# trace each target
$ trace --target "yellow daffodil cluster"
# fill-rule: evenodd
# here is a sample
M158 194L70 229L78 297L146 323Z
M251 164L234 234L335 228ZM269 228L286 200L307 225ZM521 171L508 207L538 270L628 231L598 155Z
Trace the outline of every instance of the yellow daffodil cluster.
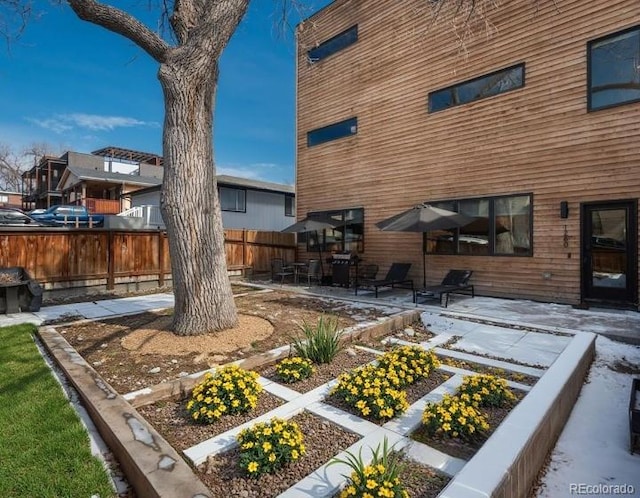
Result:
M506 379L500 379L491 375L481 374L479 375L465 376L462 383L458 388L456 393L459 398L467 403L477 407L490 406L499 407L515 401L517 397L509 390Z
M378 366L383 369L387 370L389 379L395 387L403 387L414 383L423 378L427 378L431 372L440 366L440 363L432 349L428 351L419 346L402 346L395 348L381 356L378 361Z
M315 367L313 367L312 362L308 359L297 356L295 357L285 358L276 365L276 374L281 381L285 383L292 383L309 378L315 371Z
M408 404L405 392L396 388L388 376L389 372L385 369L370 364L342 374L338 378L338 383L331 392L348 404L356 408L359 413L365 417L371 417L377 419L389 419L402 413L408 408Z
M204 379L193 388L191 398L187 403L186 408L194 421L201 423L213 423L226 414L233 414L246 412L254 408L257 404L258 395L263 389L257 380L259 375L255 372L245 370L235 365L230 365L218 370L215 374L209 373L205 374Z
M242 430L236 438L240 449L240 466L252 477L257 477L265 473L273 473L289 463L297 460L303 456L306 451L303 441L303 435L298 425L294 422L274 418L266 423L258 423L249 428Z
M484 416L477 408L472 405L467 403L456 396L444 395L442 399L439 403L428 403L422 417L422 421L427 432L431 435L440 435L454 438L471 439L480 432L488 430L489 426Z
M362 459L362 447L357 456L347 451L345 459L334 458L330 464L339 463L345 464L353 470L351 474L347 479L347 483L340 493L338 498L378 498L409 498L408 493L401 484L399 476L403 466L400 460L402 454L392 451L385 436L384 441L373 450L371 462L367 465Z

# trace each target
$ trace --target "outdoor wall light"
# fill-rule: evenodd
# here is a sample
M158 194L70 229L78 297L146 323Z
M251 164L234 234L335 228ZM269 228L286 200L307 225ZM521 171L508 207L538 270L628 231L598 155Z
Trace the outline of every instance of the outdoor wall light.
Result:
M563 220L564 219L568 218L569 210L567 201L561 201L560 206L560 216Z

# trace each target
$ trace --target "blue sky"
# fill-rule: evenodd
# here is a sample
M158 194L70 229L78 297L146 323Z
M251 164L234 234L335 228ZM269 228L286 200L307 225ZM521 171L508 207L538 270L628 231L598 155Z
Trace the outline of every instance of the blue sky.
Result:
M104 29L79 20L67 6L52 6L49 2L38 2L43 15L30 23L22 37L7 47L0 47L0 142L8 144L16 151L33 142L46 142L58 150L89 152L110 145L161 154L163 105L161 89L156 77L157 64L133 43ZM275 31L278 0L253 0L246 16L222 56L214 129L215 156L218 173L292 184L294 180L295 46L292 32L284 38ZM331 2L326 0L311 0L307 3L313 11ZM137 12L153 25L155 17L145 10ZM126 6L137 3L120 1L110 4Z

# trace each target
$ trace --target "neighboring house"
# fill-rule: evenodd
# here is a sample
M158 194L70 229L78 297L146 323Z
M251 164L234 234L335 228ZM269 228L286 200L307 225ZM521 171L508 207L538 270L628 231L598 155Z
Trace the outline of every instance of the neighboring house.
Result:
M218 175L217 178L224 228L247 229L269 231L279 231L295 222L295 190L293 186L240 178L226 175ZM160 186L135 191L130 194L132 207L149 206L159 207L160 201Z
M0 191L0 207L17 208L19 209L22 208L22 193L18 192L10 191Z
M74 204L86 206L93 213L116 214L129 208L127 194L138 189L161 184L163 175L162 158L154 154L113 147L108 147L88 154L69 151L58 158L44 157L38 165L23 174L23 183L25 190L24 204L25 209L46 208L56 204Z
M472 228L429 233L426 241L428 284L438 283L450 268L473 269L473 282L479 294L567 303L595 303L638 308L638 200L640 191L640 4L637 0L563 0L555 2L502 2L487 11L488 22L471 22L476 35L468 38L461 52L449 9L443 9L435 23L431 17L434 1L336 0L299 26L297 72L297 200L299 219L310 213L329 215L342 229L324 233L322 250L356 250L365 261L379 264L383 273L393 261L413 262L411 275L416 283L421 282L423 244L419 234L381 232L374 223L424 202L478 217ZM316 247L299 247L313 255Z

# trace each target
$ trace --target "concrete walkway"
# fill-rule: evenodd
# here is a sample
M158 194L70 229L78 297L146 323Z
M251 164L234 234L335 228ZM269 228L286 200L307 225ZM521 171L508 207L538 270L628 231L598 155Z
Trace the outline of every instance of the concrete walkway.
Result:
M484 297L451 296L448 308L427 304L413 305L411 292L396 289L388 291L382 290L377 300L372 294L361 290L358 296L354 295L353 290L336 287L273 286L266 283L254 284L259 287L288 290L314 295L360 302L372 305L391 305L403 309L421 309L428 312L454 318L482 319L504 323L517 327L541 327L548 331L565 332L583 331L601 334L613 339L640 345L640 312L625 310L594 309L582 310L566 305ZM39 312L0 315L0 326L4 326L27 322L39 325L47 321L69 318L81 318L94 319L123 314L129 314L173 306L173 295L168 293L42 307Z

